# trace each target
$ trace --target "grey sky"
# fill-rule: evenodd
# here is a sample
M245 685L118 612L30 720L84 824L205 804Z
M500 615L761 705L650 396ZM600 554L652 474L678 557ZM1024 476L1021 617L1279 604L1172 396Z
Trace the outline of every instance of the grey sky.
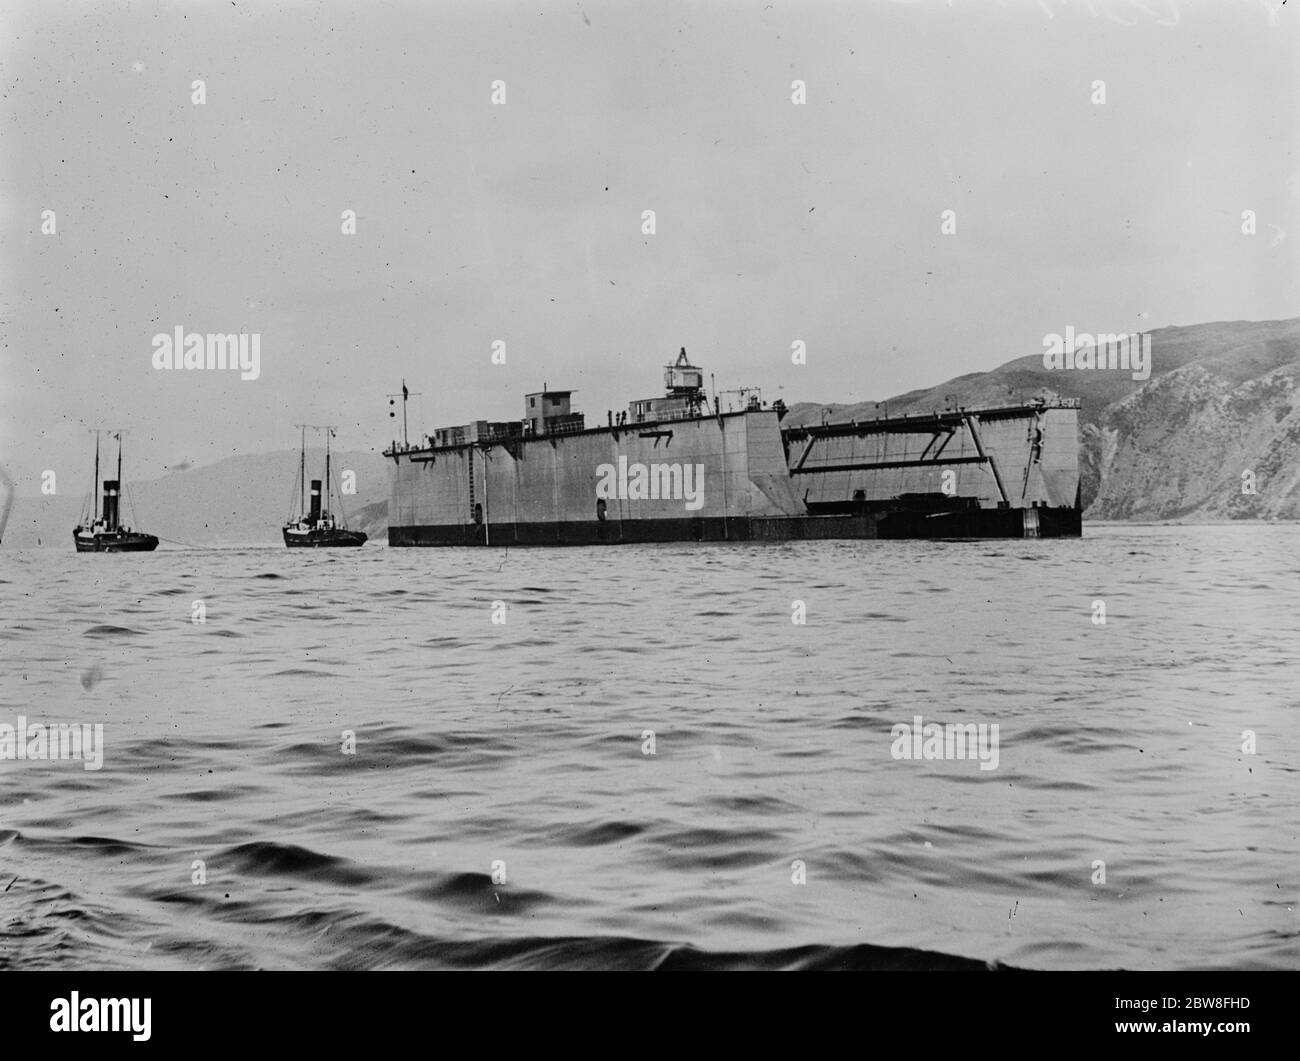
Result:
M43 468L59 470L61 493L89 483L86 423L131 426L132 479L155 475L171 462L293 447L296 421L337 423L346 448L381 447L392 435L385 396L407 377L413 429L522 416L522 394L543 384L573 389L590 422L661 389L661 366L683 346L724 387L760 385L767 399L842 401L880 398L1041 350L1044 334L1297 316L1299 11L1253 0L1133 2L619 3L42 3L8 4L0 63L0 282L0 459L30 494ZM260 332L262 376L153 370L151 337L180 326L196 332ZM1241 235L1242 210L1257 211L1259 235ZM507 366L490 364L492 340L507 342ZM957 235L940 235L940 214L956 210ZM793 340L807 342L808 365L790 364ZM57 211L57 235L40 234L44 209ZM792 80L807 82L807 105L791 104ZM642 210L656 211L657 234L641 235ZM357 211L357 235L340 234L345 209ZM192 80L206 81L207 104L191 104ZM1105 80L1106 105L1091 103L1092 81ZM506 105L490 103L495 79L506 82Z

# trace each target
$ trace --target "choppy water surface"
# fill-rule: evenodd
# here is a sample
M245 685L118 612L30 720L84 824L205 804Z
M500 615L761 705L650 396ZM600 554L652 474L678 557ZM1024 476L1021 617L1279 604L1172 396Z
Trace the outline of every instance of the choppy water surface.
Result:
M78 556L64 549L0 552L0 721L104 723L104 765L0 760L0 968L291 968L724 964L930 966L965 959L1039 968L1300 967L1300 673L1300 526L1144 527L1088 525L1085 540L954 543L862 542L532 550L165 551L143 556ZM999 724L999 762L894 760L890 728L914 719ZM793 601L805 602L806 625L792 623ZM356 754L343 754L343 731L356 733ZM1254 732L1258 754L1243 754L1244 730ZM1094 624L1094 600L1105 601L1106 625Z

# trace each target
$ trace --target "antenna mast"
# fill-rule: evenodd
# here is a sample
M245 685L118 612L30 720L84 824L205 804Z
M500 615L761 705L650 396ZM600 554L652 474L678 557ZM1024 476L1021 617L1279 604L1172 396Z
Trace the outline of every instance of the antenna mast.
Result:
M403 449L409 449L409 444L407 422L407 401L412 394L418 396L423 392L409 392L403 377L402 384L402 389L400 393L393 393L386 395L390 400L390 407L395 403L395 399L400 396L403 401ZM390 410L390 417L394 417L395 413Z

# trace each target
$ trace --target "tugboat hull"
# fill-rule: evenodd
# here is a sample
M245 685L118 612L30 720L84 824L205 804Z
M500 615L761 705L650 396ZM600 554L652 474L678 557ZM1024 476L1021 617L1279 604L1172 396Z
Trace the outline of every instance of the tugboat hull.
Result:
M357 547L363 545L367 540L367 536L364 532L336 529L329 530L313 530L305 532L293 532L284 528L283 533L285 545L292 548L320 548Z
M159 540L156 536L134 532L117 532L85 536L74 533L74 544L78 553L103 552L152 552L158 547Z

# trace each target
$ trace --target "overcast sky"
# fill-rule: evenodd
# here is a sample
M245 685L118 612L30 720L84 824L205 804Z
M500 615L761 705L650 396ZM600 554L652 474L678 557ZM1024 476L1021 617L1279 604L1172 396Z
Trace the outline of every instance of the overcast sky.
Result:
M572 387L590 422L662 389L662 367L683 345L721 388L754 385L789 402L875 400L1034 352L1068 325L1090 332L1299 315L1300 6L1245 0L855 2L535 3L219 2L104 3L6 0L0 42L0 460L30 494L44 468L60 471L60 493L89 483L88 424L132 427L129 478L153 477L171 463L293 447L297 421L337 423L343 448L381 448L393 434L385 396L408 380L413 430L522 415L525 390ZM180 326L189 331L261 333L260 375L154 370L152 337ZM1259 235L1242 236L1244 209L1257 212ZM807 343L807 365L790 364L794 340ZM55 210L57 234L41 234L42 210ZM342 211L356 211L356 235L341 234ZM956 211L956 235L941 234L942 211ZM793 80L806 82L807 104L791 103ZM655 210L656 234L642 235L642 211ZM496 339L506 342L506 366L490 362ZM506 104L492 104L493 81L505 81ZM195 79L206 82L206 104L191 102ZM1092 103L1095 80L1105 81L1105 105Z

